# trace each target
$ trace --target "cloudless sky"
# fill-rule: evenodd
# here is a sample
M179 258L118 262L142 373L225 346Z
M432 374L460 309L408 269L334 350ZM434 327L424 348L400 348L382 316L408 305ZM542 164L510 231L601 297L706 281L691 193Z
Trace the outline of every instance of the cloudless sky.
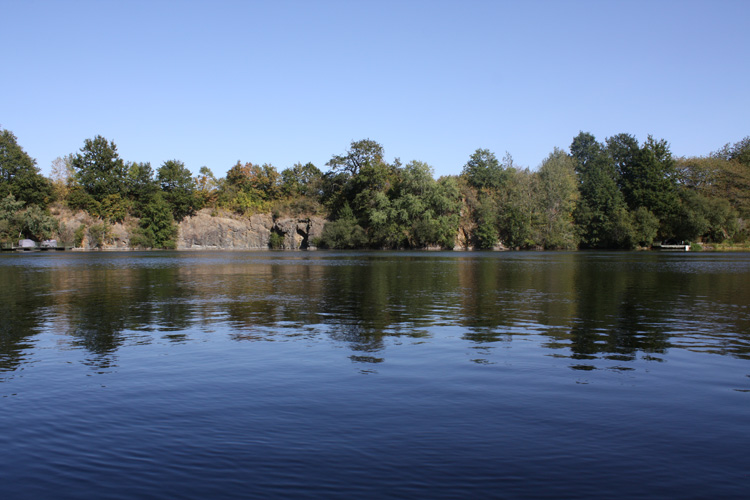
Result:
M437 175L458 174L474 150L487 147L501 158L507 150L518 165L536 168L555 146L566 149L579 131L591 131L599 140L624 131L643 141L650 134L669 141L674 156L704 155L750 134L750 1L609 1L605 0L473 1L400 0L298 1L75 1L1 0L0 127L11 130L46 175L54 158L80 150L85 139L100 135L114 141L125 161L150 161L155 170L166 160L179 159L196 174L204 164L220 177L237 161L274 164L279 170L309 160L323 170L331 155L344 153L352 140L371 138L384 145L387 159L422 160L433 166Z

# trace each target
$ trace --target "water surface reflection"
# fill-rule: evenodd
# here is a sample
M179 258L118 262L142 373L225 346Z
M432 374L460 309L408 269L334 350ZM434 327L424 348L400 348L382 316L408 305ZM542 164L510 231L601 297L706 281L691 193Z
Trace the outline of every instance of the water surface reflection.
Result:
M344 357L355 362L377 364L388 360L388 342L402 338L425 341L448 332L479 352L473 362L491 363L492 348L522 336L541 336L540 355L569 358L571 368L583 370L597 368L596 360L611 360L623 366L637 358L659 361L668 348L675 347L747 359L750 355L750 293L745 286L750 273L750 259L744 255L669 255L650 253L517 253L513 254L451 253L243 253L77 254L30 256L3 256L0 260L1 327L0 344L0 371L14 371L28 361L36 337L43 333L54 334L59 349L84 349L87 363L98 368L109 368L121 346L168 342L184 343L222 335L239 342L325 338L350 350Z

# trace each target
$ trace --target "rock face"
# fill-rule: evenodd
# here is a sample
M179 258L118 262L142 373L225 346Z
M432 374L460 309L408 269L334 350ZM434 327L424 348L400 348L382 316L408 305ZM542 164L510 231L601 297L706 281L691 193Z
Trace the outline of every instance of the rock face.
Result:
M289 218L277 219L274 224L272 231L277 233L283 236L282 249L315 249L314 241L321 237L325 220L320 217L310 217L308 218Z
M195 216L185 218L179 225L177 248L197 250L207 249L260 250L269 248L272 234L276 233L282 237L281 248L294 250L301 249L314 249L314 241L321 236L325 221L322 217L282 218L275 220L268 214L259 214L246 218L234 217L228 214L213 217L208 209L199 211Z

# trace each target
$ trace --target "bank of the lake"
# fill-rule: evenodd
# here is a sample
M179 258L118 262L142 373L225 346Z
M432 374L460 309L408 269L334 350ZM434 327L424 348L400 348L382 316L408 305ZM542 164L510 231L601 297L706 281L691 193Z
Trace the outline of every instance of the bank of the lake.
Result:
M224 211L204 209L191 216L185 217L177 226L177 234L174 250L202 250L263 251L272 248L280 250L316 250L328 221L325 217L313 214L290 215L256 214L247 216ZM58 237L68 248L78 251L99 250L112 251L145 250L134 245L130 239L138 228L138 219L130 217L119 223L107 223L82 211L73 211L58 206L54 212L60 229ZM691 251L750 251L750 243L725 243L721 244L696 242L691 245ZM473 245L472 226L461 225L453 241L452 251L480 250ZM508 251L519 250L504 245L502 241L497 241L491 251ZM438 246L432 246L421 249L433 251L447 250ZM635 247L635 250L651 250L651 247ZM542 246L533 250L545 250ZM76 240L75 232L80 233ZM658 243L653 249L658 250Z

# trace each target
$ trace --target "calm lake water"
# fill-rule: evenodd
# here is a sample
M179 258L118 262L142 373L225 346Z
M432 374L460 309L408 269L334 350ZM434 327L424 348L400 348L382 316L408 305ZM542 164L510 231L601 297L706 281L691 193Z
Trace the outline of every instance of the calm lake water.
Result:
M666 498L747 498L750 485L750 254L365 252L145 253L0 254L0 498Z

